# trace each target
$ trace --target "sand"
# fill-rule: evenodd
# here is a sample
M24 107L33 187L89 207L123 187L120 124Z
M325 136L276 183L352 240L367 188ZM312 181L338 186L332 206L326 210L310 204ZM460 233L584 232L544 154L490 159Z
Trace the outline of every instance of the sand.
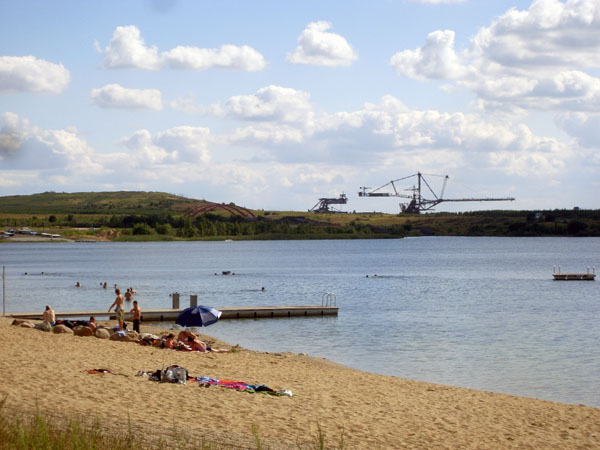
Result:
M253 447L252 425L257 425L263 445L269 448L296 448L313 442L319 426L330 445L336 447L343 432L344 448L376 449L393 448L600 448L600 409L439 385L366 373L341 366L323 359L295 353L268 353L243 350L236 353L187 353L95 338L60 335L10 325L12 319L0 318L0 398L6 397L6 408L21 411L39 410L89 420L128 425L152 436L166 436L174 432L215 439L243 447ZM190 382L184 385L157 383L135 375L140 370L152 371L173 364L183 366L193 375L240 381L293 391L293 398L241 392L213 386L206 388ZM87 369L108 368L112 374L88 374ZM142 332L152 329L142 325Z

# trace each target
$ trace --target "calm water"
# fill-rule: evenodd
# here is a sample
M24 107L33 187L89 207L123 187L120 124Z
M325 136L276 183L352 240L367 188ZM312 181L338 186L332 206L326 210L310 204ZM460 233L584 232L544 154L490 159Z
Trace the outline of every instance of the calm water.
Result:
M100 282L135 287L142 308L170 306L169 292L180 292L184 305L191 294L197 294L201 303L214 306L320 304L323 293L334 292L341 312L334 318L289 318L285 319L222 321L204 330L214 336L255 350L304 352L367 371L438 383L600 407L600 282L554 282L551 277L553 265L560 265L563 271L585 271L588 265L600 268L600 238L438 238L391 240L144 243L44 243L0 245L0 265L6 265L6 312L41 310L49 302L57 310L107 309L114 299L112 289L100 289ZM224 270L235 271L235 276L213 275ZM84 287L73 287L78 280Z

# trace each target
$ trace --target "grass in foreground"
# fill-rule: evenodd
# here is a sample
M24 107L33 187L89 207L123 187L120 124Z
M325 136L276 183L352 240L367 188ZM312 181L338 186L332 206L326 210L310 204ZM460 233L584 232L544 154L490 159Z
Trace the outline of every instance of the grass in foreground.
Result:
M148 450L179 449L222 450L242 447L229 443L213 442L174 431L173 435L148 437L134 432L130 423L126 430L117 430L102 425L98 419L90 423L85 423L78 419L70 419L63 417L47 416L38 411L32 414L12 413L5 406L6 398L0 401L0 450L8 449L47 450L95 450L100 449L131 450L143 448ZM318 431L310 444L297 444L298 449L344 449L344 433L342 429L337 445L328 445L326 435L317 423ZM269 446L261 442L259 427L253 424L251 430L257 450L268 450Z

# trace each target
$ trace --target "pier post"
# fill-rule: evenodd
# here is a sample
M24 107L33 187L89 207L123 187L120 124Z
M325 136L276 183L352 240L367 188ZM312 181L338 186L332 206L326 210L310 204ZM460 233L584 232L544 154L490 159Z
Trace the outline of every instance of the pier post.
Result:
M190 307L196 307L198 302L197 301L197 295L196 295L192 294L194 295L190 295Z
M172 296L172 305L173 309L179 309L179 304L180 294L178 293L173 293Z

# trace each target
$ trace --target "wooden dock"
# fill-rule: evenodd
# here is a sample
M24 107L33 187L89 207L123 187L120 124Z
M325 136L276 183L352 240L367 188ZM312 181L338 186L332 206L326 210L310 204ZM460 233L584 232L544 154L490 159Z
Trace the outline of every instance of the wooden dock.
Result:
M274 318L297 317L334 316L338 316L338 307L334 306L256 306L254 307L230 307L216 308L222 312L220 320L235 319L253 319ZM184 308L170 308L168 309L144 309L142 312L142 322L174 321ZM114 311L108 312L105 310L97 310L93 311L69 311L55 312L56 319L74 319L79 318L88 319L91 315L97 318L107 318L111 320L116 320L116 315ZM8 313L12 318L42 320L42 312L23 312L21 313ZM125 316L126 320L130 320L131 313L127 312Z
M554 273L553 276L554 280L584 280L591 281L595 280L595 273Z

